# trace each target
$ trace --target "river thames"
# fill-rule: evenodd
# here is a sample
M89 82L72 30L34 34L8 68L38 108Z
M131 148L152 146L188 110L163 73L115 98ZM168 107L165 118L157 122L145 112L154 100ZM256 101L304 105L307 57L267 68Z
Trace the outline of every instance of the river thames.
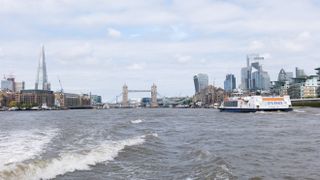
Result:
M320 109L312 108L301 108L288 113L277 112L271 113L223 113L213 109L125 109L91 110L44 111L30 112L0 112L0 179L56 179L60 180L83 179L180 179L188 180L195 179L214 179L218 180L233 179L320 179Z

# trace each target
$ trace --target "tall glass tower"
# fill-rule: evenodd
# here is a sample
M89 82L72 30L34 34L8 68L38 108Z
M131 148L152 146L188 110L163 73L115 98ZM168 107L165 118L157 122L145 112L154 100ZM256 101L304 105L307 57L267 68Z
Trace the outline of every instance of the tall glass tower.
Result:
M232 74L228 74L227 73L226 78L224 82L224 90L228 92L232 92L235 88L236 90L236 79L234 75Z
M50 83L48 83L47 70L46 70L45 53L44 47L42 44L41 50L39 62L37 72L36 80L35 85L35 89L38 90L50 90Z
M208 88L208 76L209 75L200 73L194 76L194 78L195 92L197 93L201 91L201 90L206 88L207 86Z

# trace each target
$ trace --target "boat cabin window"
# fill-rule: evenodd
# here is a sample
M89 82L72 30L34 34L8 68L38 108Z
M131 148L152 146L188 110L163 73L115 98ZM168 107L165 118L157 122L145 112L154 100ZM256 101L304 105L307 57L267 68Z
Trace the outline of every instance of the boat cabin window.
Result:
M224 106L227 107L237 107L238 105L238 101L226 101L228 102L224 102Z

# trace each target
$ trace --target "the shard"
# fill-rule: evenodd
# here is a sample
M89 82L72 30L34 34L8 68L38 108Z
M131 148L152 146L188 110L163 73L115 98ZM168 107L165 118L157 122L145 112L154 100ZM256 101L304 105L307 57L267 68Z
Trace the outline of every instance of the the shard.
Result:
M37 72L36 80L35 85L35 89L38 90L50 90L50 83L48 83L47 70L46 70L45 53L44 47L42 44L41 50L39 62Z

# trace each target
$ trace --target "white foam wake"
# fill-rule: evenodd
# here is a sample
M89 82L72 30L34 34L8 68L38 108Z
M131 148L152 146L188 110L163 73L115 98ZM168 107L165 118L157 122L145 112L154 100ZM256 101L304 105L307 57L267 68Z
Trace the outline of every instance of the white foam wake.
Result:
M135 120L131 120L130 122L133 124L138 124L144 121L140 120L142 119L139 119Z
M295 109L292 111L299 113L305 113L307 111Z
M118 154L122 150L127 146L139 145L145 142L145 136L140 136L133 138L124 140L116 141L107 141L89 150L84 150L76 152L63 153L59 155L59 157L51 159L34 161L29 163L23 163L17 164L9 169L4 171L0 171L0 178L9 179L24 179L28 180L43 179L50 179L54 178L59 175L62 175L68 172L72 172L78 170L89 170L91 166L104 162L112 161Z
M46 146L57 133L59 131L56 129L44 130L34 129L32 130L24 130L5 132L0 133L0 171L4 169L11 164L14 163L22 162L26 160L35 158L40 155L44 150Z

